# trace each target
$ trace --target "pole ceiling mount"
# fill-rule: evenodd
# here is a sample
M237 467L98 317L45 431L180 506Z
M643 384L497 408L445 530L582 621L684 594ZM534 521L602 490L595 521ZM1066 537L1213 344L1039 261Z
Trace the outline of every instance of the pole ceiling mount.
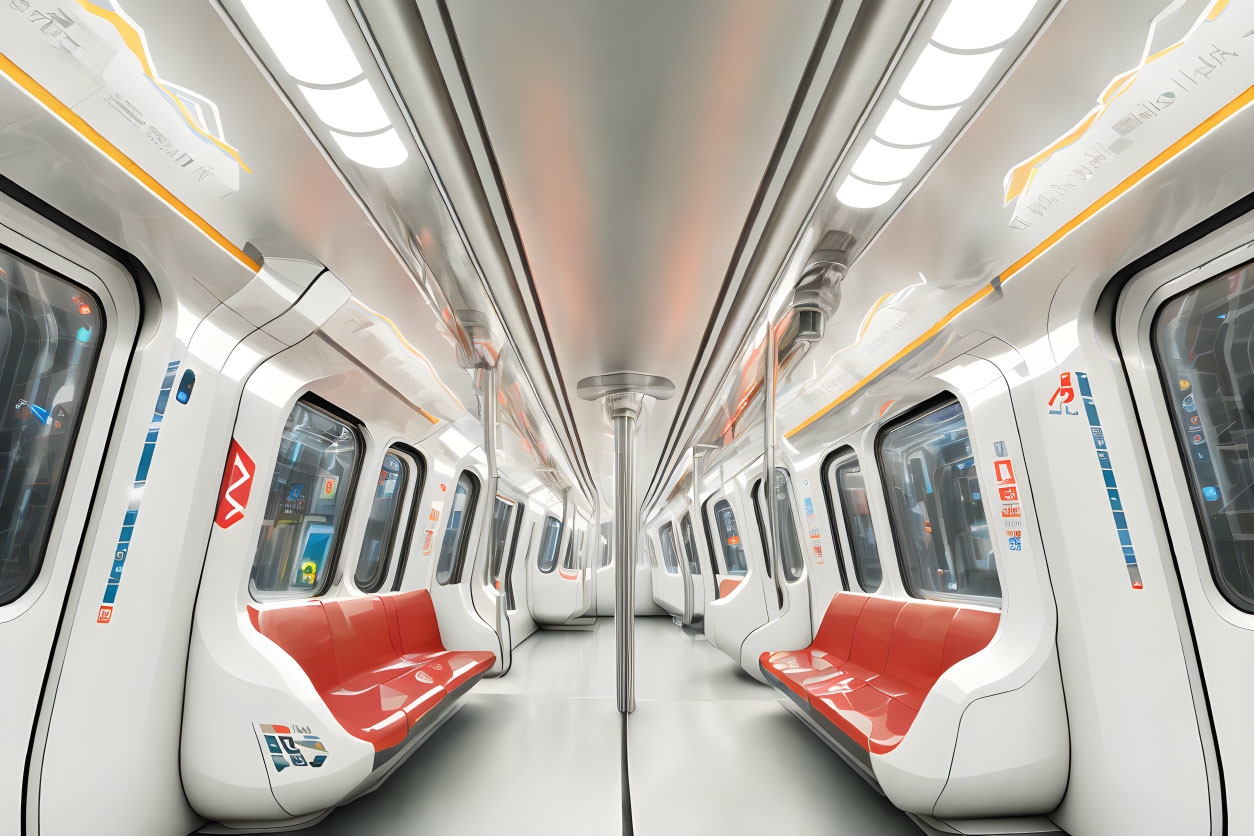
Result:
M663 400L669 399L674 395L675 387L671 381L663 377L627 371L622 371L588 377L579 381L576 392L581 399L592 401L615 395L629 395L636 394Z

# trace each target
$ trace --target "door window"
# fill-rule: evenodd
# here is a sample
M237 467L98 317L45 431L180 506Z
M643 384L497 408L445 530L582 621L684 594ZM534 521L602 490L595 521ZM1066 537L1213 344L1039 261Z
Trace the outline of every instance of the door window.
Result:
M104 322L98 299L87 290L0 249L0 399L0 537L0 607L18 598L35 582L47 548L60 495L67 478L71 452L102 341Z
M359 589L366 592L376 592L383 585L397 540L402 516L402 509L409 479L409 465L399 456L390 451L385 457L379 474L361 551L355 573L354 580Z
M491 546L488 583L495 584L500 573L510 533L510 522L515 507L515 503L498 496L494 504L492 527L493 536Z
M666 523L659 531L659 539L661 546L664 570L669 574L678 574L679 566L676 546L673 534L673 527L671 523Z
M690 515L686 512L680 522L681 533L684 549L689 566L690 574L695 577L701 575L697 547Z
M742 576L748 573L747 562L734 513L728 500L722 498L714 506L713 511L717 537L723 555L727 573L731 575Z
M1254 279L1254 267L1247 265L1231 273L1211 279L1165 303L1154 323L1154 342L1162 383L1179 448L1185 461L1190 490L1198 516L1214 580L1225 598L1245 612L1254 612L1254 449Z
M436 581L442 585L461 582L468 544L479 488L478 479L471 473L465 470L459 478L449 513L437 562Z
M842 517L850 546L855 575L861 589L867 592L875 592L882 584L882 571L871 517L863 472L857 459L851 456L842 460L836 464L833 474Z
M546 516L544 527L539 548L538 569L544 573L550 573L556 568L558 551L562 532L562 524L556 517Z

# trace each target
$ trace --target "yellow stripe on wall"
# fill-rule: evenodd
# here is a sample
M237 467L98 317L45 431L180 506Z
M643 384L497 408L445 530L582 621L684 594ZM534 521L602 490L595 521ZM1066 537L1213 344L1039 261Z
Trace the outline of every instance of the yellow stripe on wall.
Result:
M205 220L67 106L5 56L0 53L0 71L124 170L191 223L228 254L250 270L257 272L261 267Z
M997 278L1004 285L1034 260L1101 210L1185 150L1227 119L1254 101L1254 86L1251 86L1164 150L1077 215L1007 268ZM787 433L785 438L792 438L860 391L896 364L907 357L927 342L958 315L993 293L996 282L991 282L958 305L933 326L843 393Z

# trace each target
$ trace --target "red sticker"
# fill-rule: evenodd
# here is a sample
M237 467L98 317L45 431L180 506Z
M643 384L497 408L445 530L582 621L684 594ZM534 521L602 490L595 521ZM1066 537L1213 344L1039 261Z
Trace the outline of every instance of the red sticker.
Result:
M227 528L242 519L248 502L256 465L234 438L232 440L221 485L215 521L219 527Z
M1000 487L999 489L1000 499L1004 502L1018 501L1017 486Z
M99 608L98 612L97 623L109 623L113 610L112 606L104 605Z
M1004 484L1013 485L1015 482L1012 465L1010 459L999 459L994 461L995 474L998 484Z

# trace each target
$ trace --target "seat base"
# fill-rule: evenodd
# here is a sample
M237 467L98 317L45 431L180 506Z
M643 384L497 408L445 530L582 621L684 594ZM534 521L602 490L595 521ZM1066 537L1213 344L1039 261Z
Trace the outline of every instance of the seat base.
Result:
M788 698L783 705L796 715L834 751L875 788L878 793L884 794L878 783L871 766L870 752L826 718L803 696L786 687L775 686L778 691ZM774 672L760 661L759 666L768 682L776 682L777 678Z

